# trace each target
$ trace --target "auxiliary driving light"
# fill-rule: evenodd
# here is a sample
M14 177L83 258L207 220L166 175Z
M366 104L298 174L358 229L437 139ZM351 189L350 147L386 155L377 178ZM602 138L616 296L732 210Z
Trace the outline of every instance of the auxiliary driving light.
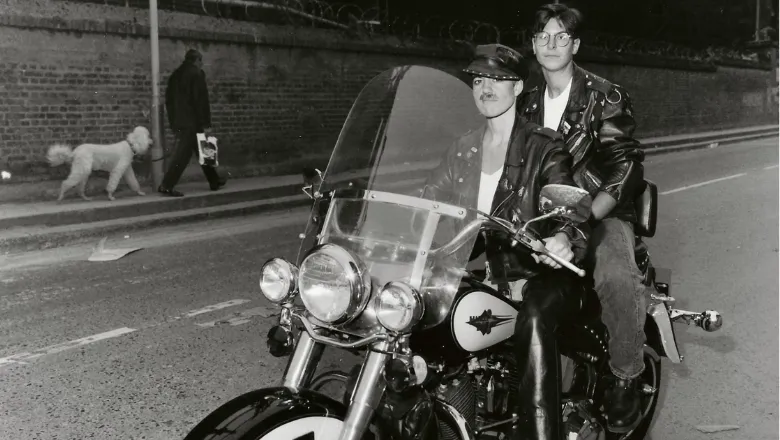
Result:
M424 310L424 305L418 292L413 288L407 284L395 281L387 283L377 297L376 302L376 314L378 322L389 330L395 332L401 333L409 331L412 327L418 323L422 317Z
M297 290L298 269L291 263L281 258L273 258L265 263L262 268L262 273L259 285L264 296L270 301L278 304L286 301L291 298Z

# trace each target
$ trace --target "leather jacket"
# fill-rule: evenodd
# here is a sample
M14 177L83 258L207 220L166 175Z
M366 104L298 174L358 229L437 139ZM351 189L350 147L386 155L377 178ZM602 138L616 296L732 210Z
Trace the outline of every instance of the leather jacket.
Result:
M517 220L526 221L539 215L539 196L542 187L547 184L560 184L576 186L570 171L572 158L565 148L562 136L554 131L529 122L517 114L512 132L503 171L494 196L491 214L516 224ZM441 163L428 178L423 195L428 198L461 206L476 207L481 176L482 152L482 141L486 127L469 132L458 140ZM485 250L491 279L498 284L529 278L552 268L534 261L529 250L521 245L513 247L505 233L490 232L480 236L471 257L478 255ZM577 264L584 259L590 229L587 224L575 225L569 222L552 219L533 223L528 227L542 238L549 237L558 232L564 232L568 237L574 253L573 263Z
M575 180L579 186L589 191L594 198L600 192L605 192L617 201L616 207L605 217L615 217L635 224L637 218L634 202L644 188L643 164L644 152L639 143L632 137L636 126L632 113L632 102L626 90L575 65L569 100L557 131L563 134L569 151L573 157L572 173ZM518 112L530 121L542 125L544 112L544 95L547 84L540 74L540 82L536 87L532 87L519 98ZM601 107L601 117L597 115Z

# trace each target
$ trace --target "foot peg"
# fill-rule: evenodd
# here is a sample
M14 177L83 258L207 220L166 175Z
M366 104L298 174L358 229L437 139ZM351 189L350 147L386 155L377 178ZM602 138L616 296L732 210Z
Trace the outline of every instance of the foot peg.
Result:
M708 310L700 313L674 309L670 309L670 317L672 322L683 321L689 325L692 323L706 331L711 332L719 330L723 324L722 316L719 312L712 310Z

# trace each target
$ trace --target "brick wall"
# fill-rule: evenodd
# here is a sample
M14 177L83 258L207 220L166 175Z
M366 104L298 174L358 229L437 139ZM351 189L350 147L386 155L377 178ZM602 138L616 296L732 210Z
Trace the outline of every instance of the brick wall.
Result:
M456 72L464 65L466 50L439 45L405 44L389 39L378 41L324 31L263 26L179 13L160 12L161 97L168 75L178 66L187 48L197 48L203 53L212 104L213 125L220 142L222 164L240 174L290 172L314 156L326 160L351 105L364 83L381 71L400 64L424 64ZM0 152L0 165L28 178L57 177L67 170L52 170L42 161L47 147L54 142L117 142L137 125L150 126L151 89L147 10L73 3L51 0L11 0L9 9L0 5ZM628 88L634 99L640 137L777 122L777 106L767 100L773 74L769 71L730 67L690 70L583 62L583 66ZM166 145L173 145L168 132Z

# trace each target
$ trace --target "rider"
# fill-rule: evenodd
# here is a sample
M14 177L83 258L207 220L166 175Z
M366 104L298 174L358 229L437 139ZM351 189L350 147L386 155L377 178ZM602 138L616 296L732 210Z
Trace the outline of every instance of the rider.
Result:
M477 108L486 119L484 126L461 137L426 183L425 196L463 206L478 206L480 210L510 221L525 221L540 215L538 205L541 188L548 183L576 186L570 172L571 158L559 133L527 121L516 112L516 100L528 75L528 64L517 51L499 44L477 46L475 57L465 71L472 76L473 95ZM559 380L560 360L556 346L555 331L558 324L577 313L583 291L582 285L574 275L546 256L539 256L511 243L504 234L486 233L484 240L489 277L503 293L515 293L508 289L520 289L523 297L515 329L515 343L518 348L517 365L521 378L518 396L523 416L520 421L520 432L532 439L562 439ZM550 220L539 222L535 230L545 241L548 250L576 264L584 258L587 248L588 226Z
M548 4L537 9L534 26L533 51L540 65L543 78L540 85L529 90L520 100L519 110L527 119L562 133L573 159L574 180L593 195L591 226L592 230L588 260L592 270L595 289L603 306L603 320L609 332L610 371L605 391L606 413L609 431L626 433L641 420L637 379L644 369L643 351L646 310L646 287L635 259L635 238L633 226L637 219L634 201L644 187L642 162L645 154L633 136L635 125L630 98L626 90L579 67L572 61L580 46L579 30L582 20L579 12L562 4Z

